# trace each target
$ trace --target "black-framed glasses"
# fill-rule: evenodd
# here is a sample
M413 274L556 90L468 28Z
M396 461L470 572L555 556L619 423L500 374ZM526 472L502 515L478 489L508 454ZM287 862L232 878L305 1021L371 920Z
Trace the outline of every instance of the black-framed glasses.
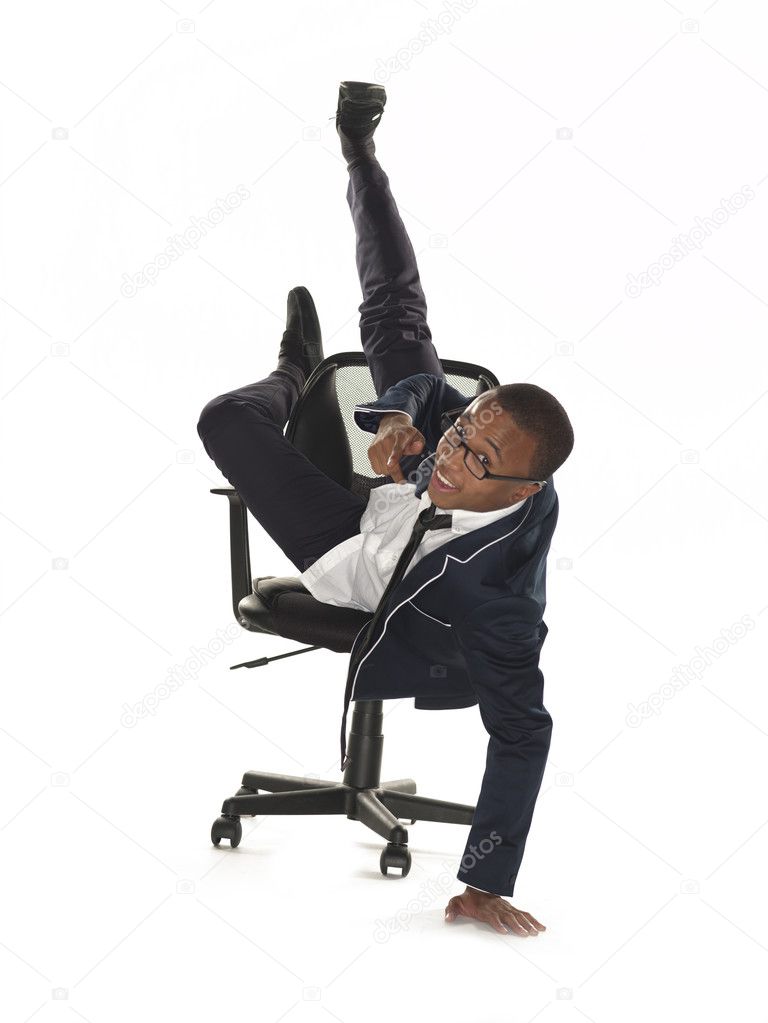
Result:
M547 480L534 480L498 474L491 472L484 463L488 461L487 456L475 453L466 442L466 429L459 421L464 415L467 405L441 413L440 421L441 427L446 441L454 448L464 447L464 464L473 476L479 479L505 480L525 484L536 484L541 488L546 487Z

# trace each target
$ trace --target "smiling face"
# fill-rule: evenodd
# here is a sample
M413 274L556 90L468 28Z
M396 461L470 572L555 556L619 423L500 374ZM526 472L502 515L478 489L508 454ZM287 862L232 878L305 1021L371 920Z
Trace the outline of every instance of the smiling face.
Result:
M541 489L535 484L522 484L504 480L478 479L464 462L465 449L462 444L457 448L452 447L443 435L437 446L434 470L427 490L428 496L437 507L444 510L459 509L475 511L491 511L510 506ZM530 478L529 470L536 447L535 439L517 428L510 415L501 408L492 396L481 395L467 408L460 421L468 445L490 472L503 475ZM443 486L440 476L448 480L452 487Z

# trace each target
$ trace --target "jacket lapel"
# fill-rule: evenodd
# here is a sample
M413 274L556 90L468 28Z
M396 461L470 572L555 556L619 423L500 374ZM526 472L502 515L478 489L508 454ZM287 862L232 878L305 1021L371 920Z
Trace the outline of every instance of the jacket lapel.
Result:
M465 561L474 554L479 557L483 556L482 549L512 532L532 514L532 502L529 498L519 509L484 526L456 536L423 556L407 574L392 594L390 608L394 608L410 599L426 585L430 585L442 576L447 557L461 561Z

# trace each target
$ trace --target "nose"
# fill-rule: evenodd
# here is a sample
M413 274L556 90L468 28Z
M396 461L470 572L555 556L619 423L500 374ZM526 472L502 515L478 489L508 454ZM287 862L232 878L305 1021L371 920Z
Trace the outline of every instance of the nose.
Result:
M460 445L457 449L444 440L442 446L438 445L438 461L440 465L446 465L455 474L460 473L465 469L464 460L465 449Z

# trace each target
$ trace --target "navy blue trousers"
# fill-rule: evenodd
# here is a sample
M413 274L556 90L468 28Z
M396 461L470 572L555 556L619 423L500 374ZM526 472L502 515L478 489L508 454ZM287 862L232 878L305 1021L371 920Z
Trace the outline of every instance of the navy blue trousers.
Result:
M333 547L359 532L359 522L367 502L331 479L314 465L283 436L294 403L304 383L304 373L285 359L267 377L213 398L203 409L196 428L207 453L241 496L250 512L300 572ZM418 271L415 254L391 192L388 177L375 157L350 170L347 197L356 233L356 262L363 297L359 323L362 345L378 397L392 384L421 371L444 376L427 323L427 309Z

